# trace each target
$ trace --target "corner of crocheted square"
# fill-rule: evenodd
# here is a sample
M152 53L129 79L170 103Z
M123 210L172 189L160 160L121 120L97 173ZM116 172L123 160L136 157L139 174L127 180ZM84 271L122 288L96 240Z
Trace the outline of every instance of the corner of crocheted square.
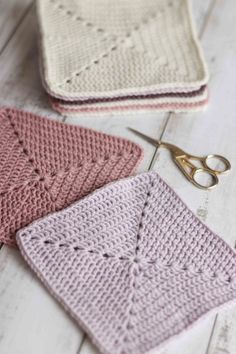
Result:
M80 199L86 195L110 182L133 174L143 156L143 150L138 145L127 139L106 134L91 129L50 120L45 117L40 117L32 113L11 108L2 108L0 112L0 151L1 155L0 168L0 193L1 197L0 204L1 216L0 241L15 246L15 231L29 224L36 219L63 208Z

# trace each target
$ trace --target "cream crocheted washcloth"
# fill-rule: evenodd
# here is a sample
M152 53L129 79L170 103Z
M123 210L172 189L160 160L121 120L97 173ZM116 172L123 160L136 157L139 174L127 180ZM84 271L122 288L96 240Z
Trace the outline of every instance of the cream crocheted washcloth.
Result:
M38 0L38 13L40 25L42 54L43 77L46 88L50 95L68 100L79 98L123 96L129 94L171 91L192 91L206 84L208 80L208 74L201 50L196 36L188 0L134 0L130 1L118 0Z

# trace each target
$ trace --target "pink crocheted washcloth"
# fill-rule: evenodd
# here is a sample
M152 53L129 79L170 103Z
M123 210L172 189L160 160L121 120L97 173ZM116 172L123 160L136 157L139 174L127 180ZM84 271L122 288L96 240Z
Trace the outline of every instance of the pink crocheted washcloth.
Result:
M192 103L160 103L150 102L145 104L136 102L127 105L103 106L99 107L95 105L96 106L84 106L84 107L69 105L64 105L63 103L57 102L51 99L50 100L53 109L58 112L62 114L66 114L71 115L76 114L77 116L80 114L86 115L85 114L91 115L96 114L112 114L110 113L120 114L132 112L136 111L143 112L151 111L174 112L176 113L181 112L196 112L203 109L207 107L208 101L208 97L203 100L198 102Z
M11 245L15 244L15 232L40 217L57 210L61 209L96 189L111 181L130 175L134 170L142 155L142 151L140 147L130 141L100 133L95 131L77 126L68 125L36 116L32 114L12 109L0 109L0 116L0 241Z
M49 290L88 334L101 352L105 354L143 354L156 347L173 336L181 332L208 311L228 301L236 298L236 254L226 243L201 223L178 197L160 178L155 172L142 174L108 185L68 208L36 222L17 234L17 241L23 256Z
M92 99L73 101L67 101L49 96L49 99L53 108L60 113L69 115L78 114L88 115L101 113L104 114L108 113L109 114L114 113L119 114L135 111L151 111L156 110L178 112L202 110L208 104L208 90L206 86L202 86L199 90L187 93L164 93L144 95L139 95L116 98L113 97L101 99Z

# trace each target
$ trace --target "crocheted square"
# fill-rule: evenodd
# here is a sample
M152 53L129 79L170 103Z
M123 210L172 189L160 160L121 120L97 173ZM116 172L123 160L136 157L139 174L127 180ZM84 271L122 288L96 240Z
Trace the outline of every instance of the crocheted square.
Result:
M205 62L194 29L191 12L188 0L134 0L130 1L114 0L93 0L89 1L77 0L38 0L38 9L41 37L43 75L46 88L51 96L67 100L112 97L163 92L187 92L196 90L207 83L208 75Z
M190 326L197 319L210 310L236 297L236 254L226 243L201 223L171 189L154 172L143 174L113 183L97 191L67 209L37 221L17 234L17 241L24 258L49 290L87 333L103 354L144 354Z
M113 113L126 113L136 111L157 111L187 112L185 111L192 112L202 110L208 105L208 91L205 85L201 89L188 93L175 93L153 94L144 96L140 95L132 96L126 98L124 97L117 99L113 98L96 100L96 99L73 101L67 101L51 97L50 100L53 108L60 113L70 115L76 114L77 115L81 114L85 115Z
M51 212L61 209L107 183L129 175L133 172L142 156L142 148L127 140L111 136L88 129L77 126L68 125L36 116L32 114L12 109L0 109L0 241L12 245L16 244L14 237L16 231L30 223L34 220Z

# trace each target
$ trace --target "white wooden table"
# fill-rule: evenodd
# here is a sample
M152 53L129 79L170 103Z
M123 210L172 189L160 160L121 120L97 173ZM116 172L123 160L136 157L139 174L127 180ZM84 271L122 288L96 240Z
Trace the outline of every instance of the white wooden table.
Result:
M235 176L236 154L236 34L235 28L236 12L236 0L193 0L194 12L199 32L211 72L210 89L210 105L206 112L194 114L159 114L155 113L87 118L68 118L59 116L50 109L39 75L36 24L34 4L32 0L0 0L0 105L11 105L47 115L51 118L98 129L105 132L130 138L142 145L146 153L139 170L155 169L175 190L193 211L200 218L214 231L223 237L231 246L235 248L236 232L236 180ZM0 354L97 354L96 350L87 338L47 292L26 265L17 250L3 245L0 251ZM161 138L178 145L190 152L204 155L210 152L219 152L230 159L234 168L230 175L220 179L220 185L213 191L204 191L193 187L177 170L164 150L158 151L126 130L126 126L131 126L157 138ZM236 304L229 308L218 311L217 315L211 315L196 324L193 328L177 337L172 342L161 349L153 352L157 354L236 354Z

